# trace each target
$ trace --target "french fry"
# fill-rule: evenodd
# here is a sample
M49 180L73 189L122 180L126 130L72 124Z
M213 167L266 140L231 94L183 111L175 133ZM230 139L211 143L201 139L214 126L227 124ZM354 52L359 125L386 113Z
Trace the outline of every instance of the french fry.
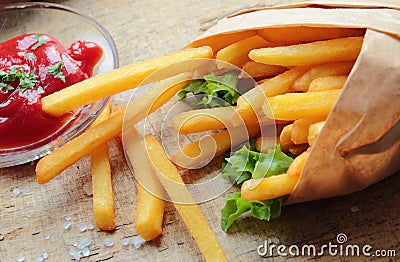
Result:
M301 154L306 151L309 147L309 144L307 143L303 144L294 144L289 146L288 150L290 154L297 156Z
M325 28L317 27L298 26L294 27L270 28L257 30L257 33L266 40L272 42L285 43L286 45L290 45L303 43L340 38L355 36L361 36L365 33L365 29L347 28Z
M79 136L53 151L53 152L39 160L36 167L36 175L39 184L43 184L48 182L68 167L76 162L82 157L91 153L100 146L117 136L121 133L124 113L123 111L119 111L112 114L106 121L103 121L92 127L91 127Z
M285 174L273 176L267 178L257 179L251 179L243 182L241 189L241 197L246 201L256 200L260 201L272 199L283 196L291 194L299 178L299 176Z
M308 67L297 67L278 75L273 78L269 79L262 84L250 90L238 98L237 105L237 111L240 116L245 119L248 118L255 118L255 112L261 109L262 105L266 102L266 97L270 97L284 94L288 92L290 87L294 81L308 70Z
M325 121L320 121L322 122L313 123L315 124L310 125L309 130L308 139L308 143L310 146L311 147L313 146L317 138L325 124Z
M105 230L107 231L114 230L116 226L114 208L114 200L111 177L111 169L109 159L109 148L107 142L91 153L92 191L93 193L93 211L94 221L97 227L101 230ZM106 105L106 107L93 124L94 126L108 119L111 109L111 102Z
M353 61L358 57L363 41L363 37L349 37L345 38L341 38L337 39L320 41L303 44L288 46L256 49L249 52L249 57L254 61L266 64L284 66L302 66L311 65L334 62L349 61Z
M248 31L243 31L235 33L221 34L213 37L209 39L202 39L198 41L196 41L185 48L194 48L203 46L207 45L211 47L214 54L215 54L220 50L223 48L239 41L246 38L257 35L255 31L247 30Z
M136 215L135 219L136 229L140 236L147 241L153 240L154 239L161 235L162 231L163 218L165 206L165 203L163 199L164 193L162 186L157 178L157 176L144 147L143 141L144 139L134 126L133 128L124 133L124 147L130 162L134 170L134 174L137 181L138 198L136 205Z
M322 118L327 117L330 111L336 102L340 94L341 90L329 90L327 91L300 93L289 93L269 98L268 99L269 105L266 103L263 107L263 111L267 118L279 120L294 120L304 118Z
M308 89L308 92L312 92L330 90L338 89L342 89L347 80L347 76L326 76L328 77L324 77L318 78L312 81Z
M283 128L279 138L280 142L280 147L283 152L289 152L289 147L294 144L291 139L291 134L293 126L293 124L288 124Z
M200 48L182 50L159 57L122 67L90 78L42 98L42 110L47 113L56 116L60 116L70 111L103 98L134 88L142 84L144 80L154 72L170 65L182 62L186 62L198 58L211 58L213 54L210 46L198 47ZM175 75L178 72L164 72L163 78ZM192 66L196 66L199 62L192 64ZM153 81L157 81L162 80L154 78ZM187 63L186 66L190 67Z
M305 144L308 143L309 129L310 125L321 121L325 119L326 118L309 118L307 119L299 119L295 121L294 120L293 126L291 132L291 139L293 143L297 145L301 144Z
M206 109L191 110L189 111L177 114L173 118L173 125L176 131L177 131L181 134L188 134L212 130L224 129L225 128L244 124L249 125L257 125L257 119L251 118L247 118L239 119L240 117L235 110L235 107L221 107Z
M251 61L244 63L242 70L246 72L247 74L253 78L266 78L276 76L288 70L287 69L287 68L279 66L272 65L268 65L252 61Z
M222 61L229 63L241 68L246 62L250 61L248 54L252 49L266 47L270 46L268 42L258 35L255 35L250 37L243 39L228 46L218 51L216 55L216 59ZM217 61L219 69L225 66L225 63L219 63Z
M295 158L294 160L289 167L287 171L287 175L290 176L300 176L300 175L307 160L310 153L308 152L310 151L305 151Z
M243 129L246 127L237 127L222 131L209 136L206 136L194 142L183 147L180 151L173 155L172 160L179 168L192 168L197 166L203 162L210 159L212 157L223 154L227 151L233 146L235 146L255 136L261 132L259 126L247 126L247 132Z
M147 136L145 139L145 145L150 159L157 171L158 177L161 183L166 190L183 220L196 242L206 261L226 261L224 253L218 242L216 237L210 228L199 207L195 203L190 193L184 183L180 175L173 164L168 158L159 142L153 136Z
M290 89L294 91L301 91L306 92L309 88L312 81L318 78L329 76L336 76L345 75L349 74L352 69L354 62L340 62L338 63L330 63L318 65L310 69L297 79L293 83Z

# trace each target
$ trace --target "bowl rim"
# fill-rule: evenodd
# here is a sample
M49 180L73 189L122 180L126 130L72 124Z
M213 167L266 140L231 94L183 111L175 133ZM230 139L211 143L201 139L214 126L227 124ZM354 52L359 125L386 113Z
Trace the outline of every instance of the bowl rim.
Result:
M48 154L77 136L83 133L93 122L103 110L111 97L107 97L81 108L78 113L73 116L57 129L54 133L47 137L30 144L9 148L0 149L0 168L14 166L30 162L38 159ZM21 10L48 9L53 11L57 10L75 15L82 18L94 27L104 38L111 52L111 57L113 58L112 69L115 69L119 67L119 59L116 45L111 35L105 27L96 20L88 15L68 6L53 3L43 2L22 2L18 3L15 3L0 5L0 12L14 11ZM87 113L83 116L80 116L80 112L89 111L93 105L94 107L93 112ZM82 117L82 119L79 119L77 123L75 117Z

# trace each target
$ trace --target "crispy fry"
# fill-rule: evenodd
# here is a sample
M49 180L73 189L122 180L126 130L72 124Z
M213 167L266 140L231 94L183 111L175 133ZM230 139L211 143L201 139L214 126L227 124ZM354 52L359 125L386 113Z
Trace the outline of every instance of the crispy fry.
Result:
M307 143L303 143L305 144L296 144L290 145L288 150L290 154L297 156L301 154L306 151L309 147L309 144Z
M134 170L134 174L137 182L138 197L136 207L136 216L135 221L137 233L147 241L153 240L162 234L162 228L165 203L163 199L164 195L163 189L158 179L154 169L149 159L143 143L143 137L135 127L128 130L124 135L124 146L125 150Z
M320 121L322 122L315 123L311 125L310 124L308 138L308 143L310 146L311 147L313 146L318 136L322 130L325 124L325 121Z
M254 78L264 78L276 76L286 71L288 69L287 68L279 66L272 65L268 65L252 61L251 61L244 63L242 70L246 72L248 75Z
M304 93L289 93L269 98L268 99L269 105L265 104L263 107L263 111L267 118L281 120L294 120L302 118L322 118L327 116L339 97L341 90L329 90L325 91Z
M180 175L173 164L168 158L159 142L153 136L147 136L145 139L145 145L150 159L157 171L160 181L169 195L175 206L196 242L206 261L225 261L226 259L223 251L218 242L216 237L210 228L199 207L195 203L190 193L184 183Z
M116 225L115 221L114 204L114 200L111 177L111 169L109 159L109 149L107 141L106 143L102 145L92 152L91 157L92 188L93 196L93 209L94 221L97 227L101 230L114 230ZM111 109L111 102L110 102L96 120L93 124L94 126L108 119Z
M292 133L293 124L289 124L283 128L279 138L280 140L280 146L282 151L287 153L288 151L289 153L289 147L294 144L291 139L291 131Z
M124 113L121 111L110 114L112 115L107 120L97 124L97 125L90 128L82 134L55 150L51 153L40 160L36 167L36 175L39 184L43 184L48 182L68 167L84 156L89 154L103 144L117 136L121 133Z
M329 76L334 76L345 75L349 74L355 62L340 62L338 63L330 63L318 65L310 69L295 81L293 83L290 89L294 91L302 91L304 92L308 90L312 81L318 78Z
M286 174L280 174L282 175L272 176L267 178L257 179L251 179L243 182L241 189L241 196L245 201L256 200L260 201L272 199L283 196L291 194L299 178L299 176L290 175Z
M364 35L365 31L364 29L348 28L325 28L317 27L297 26L295 27L268 28L257 30L258 34L268 41L273 42L284 43L287 45L299 44L301 43L310 42L333 39L347 37L356 36L360 36Z
M291 141L295 144L303 144L308 143L309 127L313 124L321 121L325 119L325 117L321 118L317 118L299 119L295 121L294 121L291 133Z
M308 89L308 92L322 91L327 90L342 89L347 80L347 76L326 76L328 77L324 77L318 78L312 81Z
M192 43L188 46L185 48L192 48L204 46L209 46L211 47L214 54L215 54L220 50L225 47L237 42L243 39L256 35L256 31L246 30L248 31L243 31L234 33L222 34L215 36L211 38L207 38L196 41Z
M249 56L253 61L272 65L287 66L302 66L333 62L348 61L354 61L360 52L363 41L363 37L349 37L347 38L342 38L330 40L320 41L310 43L281 47L263 48L250 51Z
M211 58L213 54L210 47L205 46L194 49L187 49L179 51L162 56L126 66L101 74L95 76L47 96L42 99L42 108L45 112L55 116L60 116L72 110L101 99L138 86L150 75L154 72L169 65L181 62L186 62L196 58ZM163 77L166 78L168 73L166 72ZM178 72L168 72L174 75ZM157 81L162 79L151 79ZM194 66L199 63L193 63Z
M172 161L180 168L192 168L197 166L203 162L215 156L220 155L224 153L229 150L233 146L235 146L255 136L261 132L259 126L251 126L247 128L247 133L244 127L239 127L231 128L228 130L224 130L218 133L216 133L210 136L206 136L184 147L172 157Z
M300 176L300 175L305 164L307 160L310 153L308 152L310 151L305 151L295 158L293 162L292 162L287 171L287 175L292 176Z
M250 61L248 54L252 49L266 47L270 46L268 42L258 35L255 35L250 37L243 39L228 46L218 51L216 55L216 59L232 64L238 67L242 67L246 62ZM223 68L225 65L225 63L219 63L219 68Z

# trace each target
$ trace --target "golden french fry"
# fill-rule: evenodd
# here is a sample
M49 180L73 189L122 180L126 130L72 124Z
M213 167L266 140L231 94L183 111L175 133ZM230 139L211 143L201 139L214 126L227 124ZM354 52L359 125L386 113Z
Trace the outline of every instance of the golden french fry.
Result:
M255 35L250 37L243 39L228 46L218 51L216 55L216 59L232 64L238 67L242 67L246 62L250 61L248 54L252 49L266 47L270 46L268 42L258 35ZM224 67L225 63L219 63L218 66L220 68Z
M318 78L312 81L308 89L308 92L322 91L327 90L342 89L347 80L348 76L326 76L328 77L324 77Z
M293 143L297 145L301 144L305 144L308 143L309 127L313 124L321 121L325 119L325 117L321 118L317 118L299 119L295 121L294 121L291 133L291 139Z
M163 219L165 204L163 199L164 193L162 186L159 181L145 149L143 142L144 139L134 126L133 128L124 133L124 147L129 161L132 165L137 183L138 197L136 205L136 215L135 219L136 229L140 236L147 241L153 240L162 234Z
M111 177L111 169L109 159L109 148L107 142L91 153L92 191L93 193L93 212L95 225L101 230L114 230L116 225L115 221L114 204L114 200ZM93 124L94 126L108 119L111 109L111 102L106 105L106 107Z
M336 102L340 94L341 90L327 90L327 91L300 93L289 93L269 98L268 99L269 105L266 103L263 107L263 111L267 118L281 120L294 120L304 118L322 118L327 117L330 111Z
M182 134L187 134L206 131L211 130L216 130L239 125L257 125L257 119L251 118L247 118L239 119L240 117L235 110L237 108L230 106L228 107L221 107L206 109L191 110L189 111L177 114L173 118L173 123L175 130Z
M310 125L309 129L308 140L308 144L311 146L309 147L313 146L317 138L325 124L325 121L320 121L322 122L313 123L315 124Z
M287 171L287 175L292 176L300 176L300 175L305 164L307 160L310 153L308 152L310 151L305 151L295 158L293 162L292 162Z
M330 63L318 65L310 69L297 79L293 83L290 89L294 91L301 91L306 92L309 88L312 81L318 78L329 76L336 76L345 75L349 74L355 62L351 61L352 62L346 62Z
M106 97L134 88L142 84L144 80L154 72L167 66L182 62L186 62L198 58L211 58L213 54L210 46L198 47L200 48L182 50L159 57L122 67L90 78L42 98L42 108L44 112L56 116L60 116L72 110ZM162 78L169 77L166 72ZM174 75L178 72L168 72ZM162 79L151 79L154 81L158 81ZM193 66L197 65L194 62Z
M279 138L280 142L280 147L283 152L289 152L289 147L294 144L291 139L291 134L293 126L293 124L288 124L283 128Z
M79 136L58 148L48 155L42 158L38 163L36 167L36 175L39 184L43 184L48 182L68 167L76 162L84 156L89 154L103 144L116 137L121 133L124 113L120 111L111 114L111 116L105 121L103 121L90 128Z
M317 27L297 26L295 27L269 28L257 30L258 34L268 41L272 42L285 43L286 45L290 45L303 43L340 38L355 36L360 36L364 35L365 31L364 29L348 28L327 28Z
M337 39L320 41L303 44L288 46L256 49L249 52L249 57L254 61L266 64L284 66L302 66L333 62L348 61L353 61L358 57L363 41L363 37L349 37L345 38L341 38Z
M244 63L242 70L246 72L250 77L255 78L264 78L276 76L288 70L287 69L287 68L279 66L272 65L268 65L252 61L251 61Z
M205 161L215 156L220 155L227 151L233 146L235 146L255 136L260 133L260 126L249 126L246 133L245 127L237 127L222 131L202 138L184 147L172 157L172 161L180 168L191 168L195 167Z
M290 154L298 156L299 155L306 151L309 147L309 144L305 143L307 144L294 144L289 146L288 150Z
M237 102L237 111L242 118L255 118L255 112L261 109L262 105L266 102L266 97L270 97L284 94L288 92L290 87L294 81L308 70L308 67L297 67L278 75L273 78L269 79L262 84L250 90L241 96L239 98Z
M273 176L267 178L257 179L251 179L243 182L241 189L241 197L246 201L256 200L260 201L272 199L283 196L291 194L299 178L299 176L285 174Z
M220 50L225 47L237 42L241 40L252 36L257 35L255 31L247 30L249 31L243 31L234 33L222 34L208 38L202 39L198 41L196 41L192 43L188 46L185 48L194 48L204 46L209 46L211 47L214 54L215 54Z
M226 261L224 253L218 242L216 237L210 228L199 207L195 203L191 195L172 162L168 158L159 142L153 136L147 136L145 139L145 145L150 159L157 171L158 177L161 183L166 190L183 220L196 242L206 261Z

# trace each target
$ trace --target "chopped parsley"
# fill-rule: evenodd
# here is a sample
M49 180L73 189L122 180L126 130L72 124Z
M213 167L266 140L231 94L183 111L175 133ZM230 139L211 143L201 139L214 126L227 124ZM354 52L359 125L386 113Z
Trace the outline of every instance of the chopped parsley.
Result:
M28 74L24 72L23 68L18 68L18 69L15 66L11 67L9 72L6 72L2 70L0 70L0 89L4 91L10 91L14 89L15 88L10 85L6 83L13 82L18 79L19 80L20 92L22 93L28 89L31 89L36 85L37 81L37 76L34 71L32 71Z
M26 58L30 59L34 59L36 58L35 54L30 52L28 53L23 52L19 52L18 55L19 55Z
M61 70L62 65L62 61L61 61L56 64L48 67L48 71L50 74L51 75L58 78L65 83L66 82L65 77L62 73Z
M40 34L36 34L36 35L32 37L37 40L37 43L31 47L31 50L35 50L42 45L48 41L48 38L47 37Z

